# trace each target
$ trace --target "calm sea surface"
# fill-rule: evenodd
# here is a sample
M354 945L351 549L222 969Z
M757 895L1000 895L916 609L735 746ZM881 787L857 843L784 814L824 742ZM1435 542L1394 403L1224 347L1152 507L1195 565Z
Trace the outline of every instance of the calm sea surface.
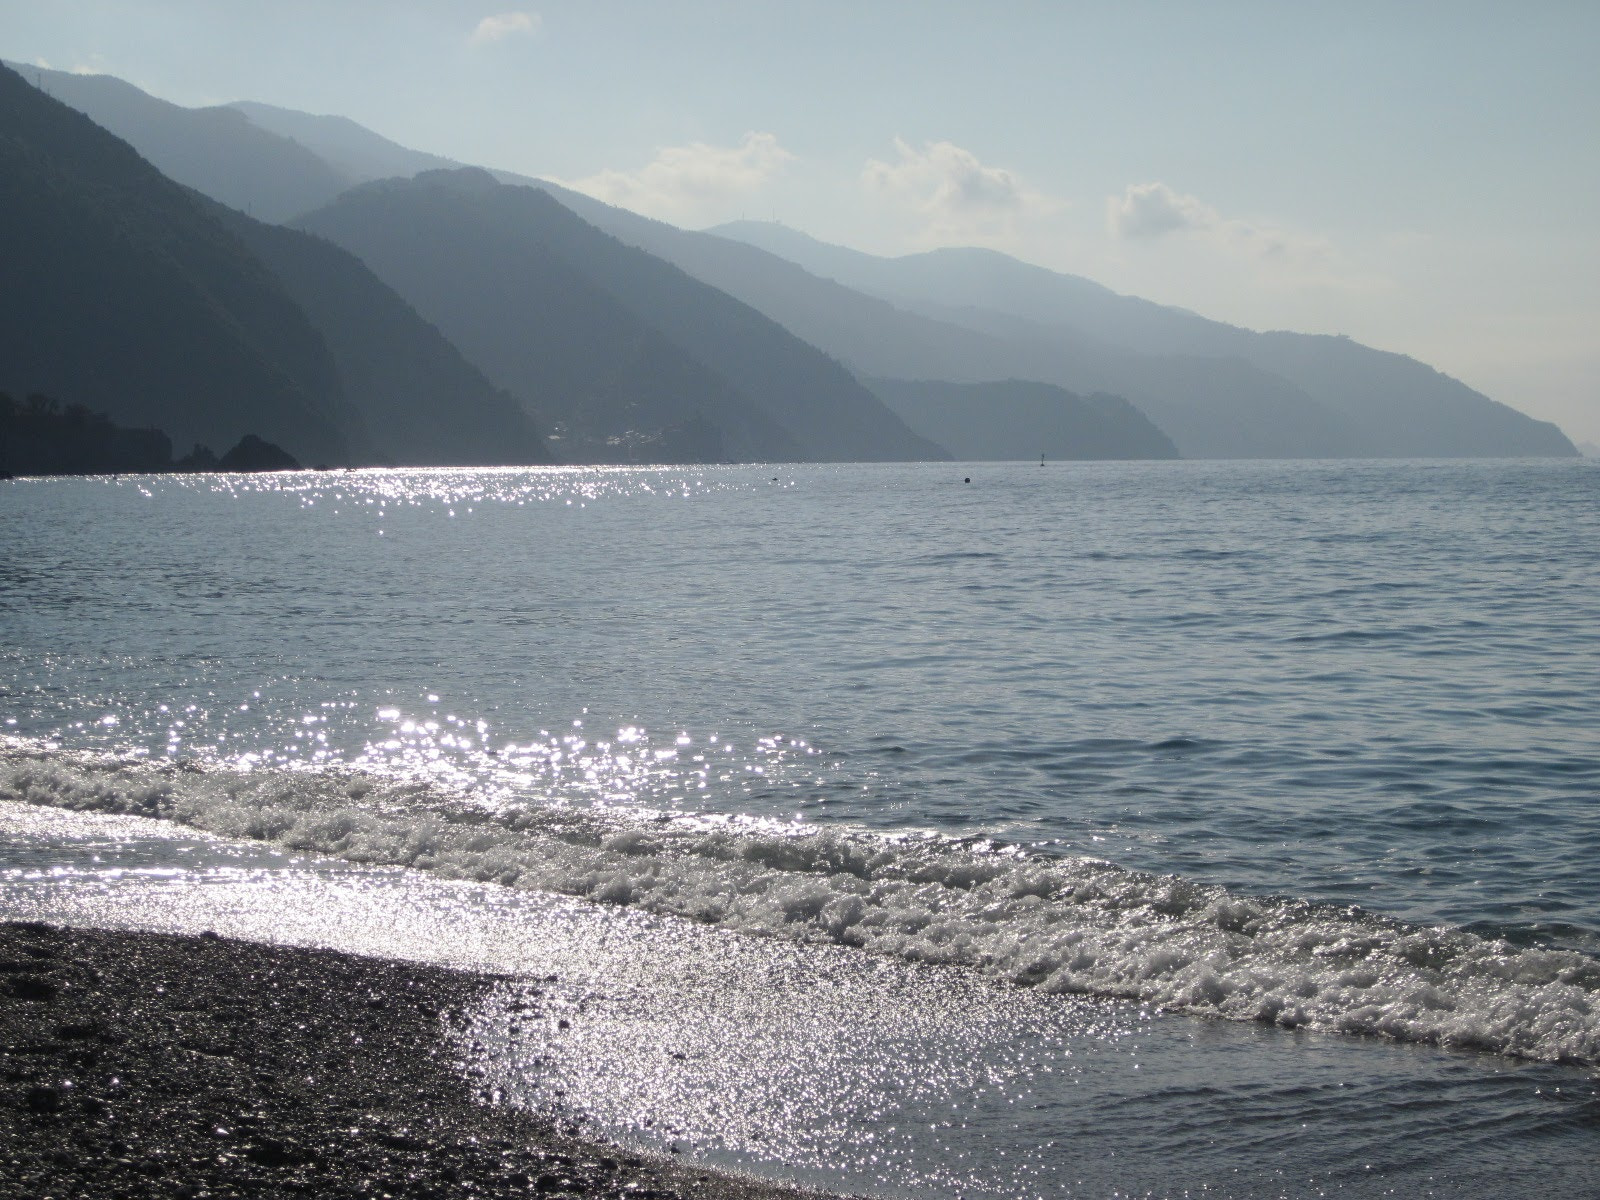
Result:
M1536 1151L1540 1186L1594 1192L1600 1173L1600 470L1586 462L999 464L382 472L15 481L0 488L0 791L10 850L0 849L0 912L162 928L203 928L534 972L560 961L574 1015L560 1037L485 1011L477 1040L498 1101L560 1107L611 1133L879 1195L1492 1195L1506 1166Z

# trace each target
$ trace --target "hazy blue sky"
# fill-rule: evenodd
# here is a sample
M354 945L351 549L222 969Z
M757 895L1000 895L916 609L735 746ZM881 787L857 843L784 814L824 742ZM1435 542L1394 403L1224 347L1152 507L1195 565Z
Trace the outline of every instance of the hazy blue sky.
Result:
M677 0L672 3L377 0L0 0L0 57L113 74L187 106L245 98L350 117L400 142L460 159L558 179L691 228L741 216L777 220L829 240L888 255L943 244L981 243L1130 292L1257 328L1336 332L1416 356L1579 437L1600 442L1600 2L1555 3L858 3Z

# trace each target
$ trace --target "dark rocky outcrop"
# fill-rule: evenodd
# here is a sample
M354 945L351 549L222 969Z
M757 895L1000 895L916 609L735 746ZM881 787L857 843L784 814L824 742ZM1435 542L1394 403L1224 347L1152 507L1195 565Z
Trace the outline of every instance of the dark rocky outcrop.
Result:
M301 465L283 449L252 434L247 434L218 460L217 469L228 472L268 472L301 470Z
M302 464L280 447L248 433L219 459L209 447L197 443L185 457L173 460L171 438L154 428L130 429L117 426L106 414L92 412L79 403L63 406L53 398L36 393L19 402L0 391L0 473L9 477L221 471L248 472L300 470Z
M116 425L103 413L94 413L81 404L62 406L56 399L35 393L20 402L0 391L0 473L8 475L63 475L160 472L173 469L172 444L167 435L156 429L129 429Z

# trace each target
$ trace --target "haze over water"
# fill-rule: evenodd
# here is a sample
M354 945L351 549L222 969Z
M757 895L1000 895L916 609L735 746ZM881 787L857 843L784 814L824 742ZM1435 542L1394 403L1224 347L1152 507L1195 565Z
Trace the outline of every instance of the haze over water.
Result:
M1102 1194L1115 1183L1167 1195L1200 1183L1226 1194L1490 1193L1505 1151L1537 1143L1550 1184L1593 1177L1600 996L1595 646L1600 644L1600 473L1583 461L1370 463L979 464L446 471L17 481L1 499L6 791L45 805L171 817L205 831L408 870L353 877L200 842L176 824L100 835L20 825L6 880L12 908L169 926L220 927L233 869L361 916L337 934L307 932L285 911L257 913L248 932L453 960L436 924L564 927L562 978L577 974L571 1037L528 1044L491 1012L481 1026L502 1098L546 1104L524 1081L552 1072L601 1127L652 1139L626 1093L652 1095L686 1146L886 1194ZM979 1079L976 1119L923 1145L886 1111ZM644 1072L640 1029L687 1040L677 1084ZM84 837L168 873L116 883L85 864ZM1117 1047L1140 1045L1171 1086L1111 1105L1129 1084ZM1267 1162L1250 1140L1294 1116L1317 1130ZM1303 1090L1322 1068L1362 1080L1358 1104ZM809 1022L838 1042L807 1068L786 1028ZM806 1069L850 1080L818 1110ZM500 948L471 959L532 968L531 951ZM119 916L104 905L106 890L139 900ZM743 1110L705 1105L717 1093L747 1096ZM1462 1120L1438 1121L1439 1088ZM372 942L392 925L410 945ZM1000 1170L997 1145L1028 1168Z

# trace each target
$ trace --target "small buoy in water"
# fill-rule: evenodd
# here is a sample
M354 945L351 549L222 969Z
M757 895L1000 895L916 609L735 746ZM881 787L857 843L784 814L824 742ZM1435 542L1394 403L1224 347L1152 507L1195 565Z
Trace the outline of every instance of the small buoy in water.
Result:
M964 483L966 483L970 484L971 480L969 476L964 478Z

